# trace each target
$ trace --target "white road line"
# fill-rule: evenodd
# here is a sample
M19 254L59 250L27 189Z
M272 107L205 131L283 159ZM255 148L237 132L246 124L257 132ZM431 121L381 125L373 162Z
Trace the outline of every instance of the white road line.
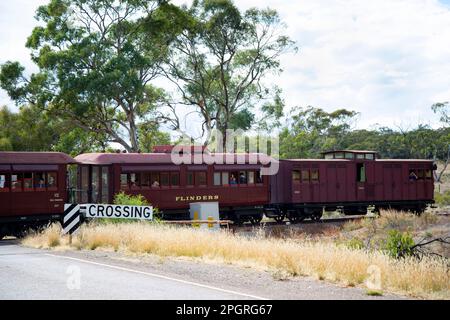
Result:
M257 296L230 290L220 288L211 286L189 281L178 279L147 272L117 266L105 264L77 258L65 256L50 254L45 254L45 255L54 257L59 258L72 260L90 264L106 267L119 270L140 274L162 279L169 280L186 284L218 291L231 294L243 296L251 298L258 300L268 300L270 299Z

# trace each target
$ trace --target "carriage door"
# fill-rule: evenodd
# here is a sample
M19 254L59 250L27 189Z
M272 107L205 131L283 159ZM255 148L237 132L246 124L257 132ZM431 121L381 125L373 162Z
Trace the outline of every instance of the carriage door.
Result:
M6 216L11 215L10 208L11 203L10 182L10 166L8 165L0 165L0 204L1 202L0 209L0 215L2 216Z
M383 168L383 178L382 183L384 191L384 199L382 200L392 200L393 198L393 178L392 174L393 170L392 169L392 165L388 164L390 165L384 165Z
M331 164L327 166L326 176L327 182L327 202L336 202L337 192L337 181L336 166L335 164Z
M92 166L91 173L90 197L89 201L93 203L110 203L110 173L109 166Z
M343 202L347 201L347 192L348 188L347 183L347 166L344 164L338 164L337 167L337 185L336 183L337 189L337 198L338 202Z
M362 162L360 163L356 163L356 189L357 201L365 201L366 199L366 193L367 173L367 164Z
M88 203L89 201L88 197L89 193L90 178L89 177L89 166L87 165L79 165L78 168L78 186L76 194L77 194L77 202L80 203Z
M101 203L110 203L110 171L110 167L108 166L102 166L101 169Z

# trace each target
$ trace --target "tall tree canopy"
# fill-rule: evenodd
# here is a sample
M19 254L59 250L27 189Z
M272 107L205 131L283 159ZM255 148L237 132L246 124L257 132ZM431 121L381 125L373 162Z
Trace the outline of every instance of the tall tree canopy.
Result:
M24 69L18 62L7 62L1 66L0 84L18 104L29 103L70 120L79 127L104 136L107 142L117 142L129 151L139 150L138 131L140 125L146 128L157 128L157 122L155 111L158 101L164 97L163 91L151 85L166 54L168 41L163 30L158 30L158 24L153 24L152 34L142 32L142 21L158 20L158 15L168 6L166 0L51 0L49 4L38 8L36 18L45 25L36 27L27 41L26 46L32 50L32 60L39 66L39 72L27 78L23 75Z
M266 119L277 120L283 115L283 101L280 95L280 89L264 80L270 75L281 72L279 57L283 54L295 49L294 42L283 33L284 26L275 10L267 9L262 10L253 8L241 13L231 0L206 0L193 2L192 6L183 10L180 15L184 26L170 46L170 53L165 70L165 75L175 86L180 99L179 104L187 106L187 110L198 114L202 122L202 135L209 134L213 128L225 134L227 129L249 129L256 124L267 127ZM175 128L180 129L179 121L176 116L173 122ZM178 112L171 105L173 111ZM258 113L256 106L260 106Z
M18 112L12 112L6 107L0 108L0 151L60 151L74 156L81 153L95 151L105 151L108 147L104 141L104 137L92 132L87 132L76 126L70 121L51 116L46 112L35 106L22 106Z

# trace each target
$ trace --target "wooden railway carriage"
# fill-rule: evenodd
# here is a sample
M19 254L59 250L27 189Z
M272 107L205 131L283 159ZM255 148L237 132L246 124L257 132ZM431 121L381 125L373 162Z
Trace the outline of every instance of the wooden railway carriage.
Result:
M64 204L67 200L67 190L66 186L67 172L67 165L75 163L74 159L63 153L53 152L0 152L0 238L7 234L19 234L28 227L35 227L53 220L59 220L64 210Z
M114 195L122 191L128 194L141 194L153 205L157 207L162 211L164 219L185 219L189 217L189 202L218 201L220 206L221 218L232 219L239 222L249 221L257 223L262 219L263 213L262 207L269 202L269 177L260 175L261 164L251 164L249 160L249 154L243 155L246 161L242 164L207 164L202 160L196 164L183 164L177 165L172 162L170 149L160 153L92 153L79 155L75 159L79 162L78 173L78 203L112 203ZM226 154L213 154L216 159L220 157L224 158ZM236 160L238 155L234 154L230 156Z
M434 184L432 172L435 168L433 162L428 160L409 160L377 159L377 153L373 151L351 151L345 150L324 153L324 159L317 159L281 160L279 173L271 178L271 205L266 207L266 214L280 220L286 216L294 221L302 220L306 217L320 219L323 209L331 211L341 208L345 214L358 213L367 213L368 206L374 206L375 211L381 208L390 208L398 210L408 210L420 213L425 209L428 204L433 203L434 189Z

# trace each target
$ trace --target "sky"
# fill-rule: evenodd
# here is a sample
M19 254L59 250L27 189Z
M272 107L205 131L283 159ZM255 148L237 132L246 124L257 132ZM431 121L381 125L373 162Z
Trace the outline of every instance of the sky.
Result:
M286 33L297 42L299 50L296 54L287 54L280 60L284 71L281 76L266 79L280 86L283 90L287 108L311 106L320 107L328 111L343 108L361 112L356 127L369 129L384 126L411 129L421 123L439 127L438 117L431 112L431 104L438 102L450 101L450 0L295 0L241 0L235 2L241 10L245 10L251 7L269 7L277 10L286 25ZM47 0L0 0L0 63L15 59L25 66L28 74L37 70L30 59L30 52L25 47L25 42L36 23L34 16L37 7L48 2ZM0 89L0 105L7 105L14 109L14 103L10 101L5 92ZM189 3L184 0L173 0L176 4Z

